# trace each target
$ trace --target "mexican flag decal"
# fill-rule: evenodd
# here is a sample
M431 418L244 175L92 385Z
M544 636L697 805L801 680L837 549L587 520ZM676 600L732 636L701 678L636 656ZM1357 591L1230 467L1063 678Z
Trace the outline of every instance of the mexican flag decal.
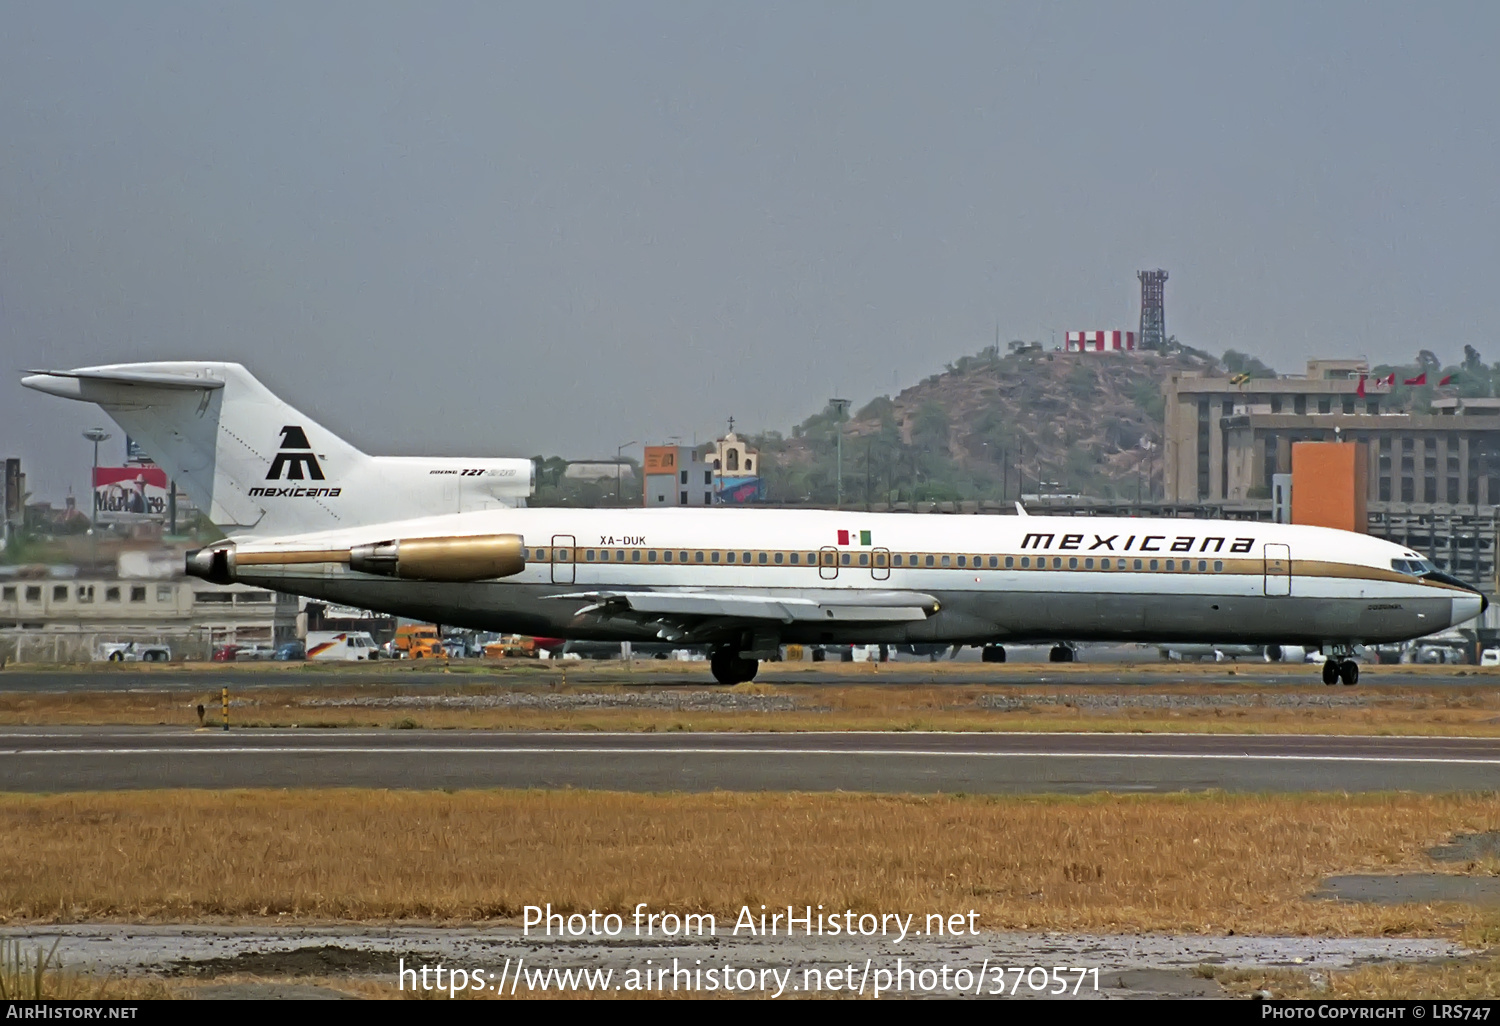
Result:
M837 532L837 545L855 545L872 546L871 534L869 530L854 531L841 530Z

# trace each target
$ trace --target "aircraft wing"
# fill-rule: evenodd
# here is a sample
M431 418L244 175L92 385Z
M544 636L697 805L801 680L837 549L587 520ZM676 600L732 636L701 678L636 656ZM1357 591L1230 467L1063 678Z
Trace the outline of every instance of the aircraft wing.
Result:
M937 598L924 593L900 591L859 591L808 593L785 595L771 593L679 590L668 589L647 591L607 591L573 592L551 596L556 599L585 600L591 603L577 612L578 619L628 619L658 625L661 635L671 640L681 640L738 626L751 627L800 622L840 623L887 623L920 622L939 610Z

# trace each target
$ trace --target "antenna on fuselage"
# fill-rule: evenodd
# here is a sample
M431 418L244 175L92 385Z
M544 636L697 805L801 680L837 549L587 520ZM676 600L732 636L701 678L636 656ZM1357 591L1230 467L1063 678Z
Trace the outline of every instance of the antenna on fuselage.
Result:
M1029 516L1029 515L1020 501L1015 501L1015 507L1018 515L1024 517Z

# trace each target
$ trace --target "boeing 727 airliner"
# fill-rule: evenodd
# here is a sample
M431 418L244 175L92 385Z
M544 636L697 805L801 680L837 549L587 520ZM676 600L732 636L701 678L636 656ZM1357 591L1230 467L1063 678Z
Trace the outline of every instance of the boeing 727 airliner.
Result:
M525 508L531 480L528 460L371 458L280 400L238 364L164 361L30 373L22 384L48 394L97 403L158 462L226 534L226 540L188 554L186 572L217 582L236 581L417 619L485 630L599 641L666 642L710 646L712 671L723 684L748 681L781 644L947 643L989 646L1069 640L1307 645L1327 652L1324 683L1358 681L1353 646L1407 640L1471 620L1487 605L1483 595L1399 545L1361 535L1314 527L1212 520L879 514L825 510Z

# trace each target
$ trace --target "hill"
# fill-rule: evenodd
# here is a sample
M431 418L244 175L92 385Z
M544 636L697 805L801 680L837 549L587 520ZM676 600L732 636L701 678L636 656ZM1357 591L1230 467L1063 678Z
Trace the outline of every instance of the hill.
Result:
M1171 372L1219 372L1239 354L1226 354L1225 364L1192 349L1176 347L1171 352L1071 353L1035 349L1004 353L992 346L891 397L876 397L845 420L828 408L794 428L789 438L773 431L752 440L761 448L770 501L831 503L836 499L837 432L843 428L843 487L845 503L1018 499L1022 493L1081 494L1102 498L1133 499L1161 493L1162 384ZM1273 373L1253 360L1256 376Z

